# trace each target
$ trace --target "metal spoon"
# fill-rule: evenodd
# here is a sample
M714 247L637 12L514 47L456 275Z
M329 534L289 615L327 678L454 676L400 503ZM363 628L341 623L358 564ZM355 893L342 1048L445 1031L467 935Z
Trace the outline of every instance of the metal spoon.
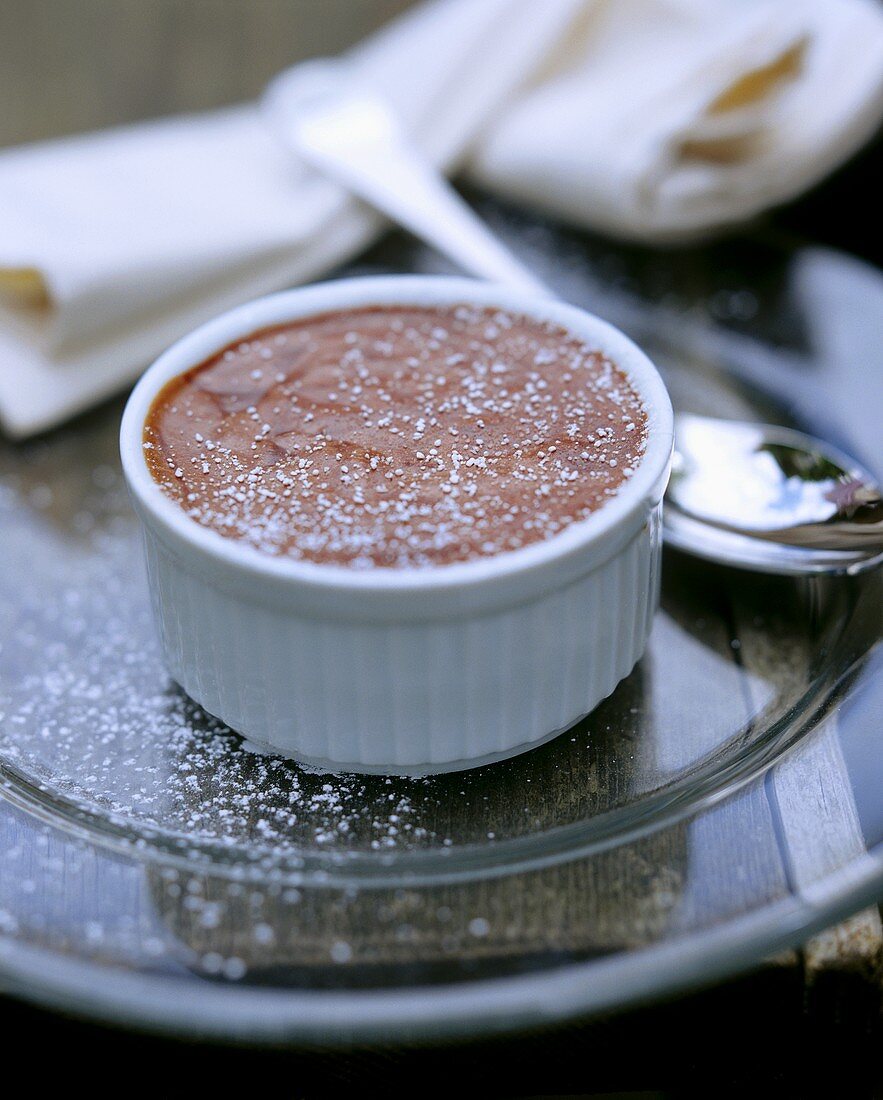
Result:
M702 558L771 573L794 574L861 571L883 559L883 500L872 478L851 459L820 440L786 429L682 415L676 418L676 454L664 512L664 537L669 544ZM302 160L329 176L473 274L538 295L551 296L553 292L539 281L503 246L445 179L412 147L389 107L343 63L323 60L304 63L282 73L267 87L262 104L273 127Z
M676 451L665 505L664 530L667 542L704 558L768 572L856 572L879 560L883 547L883 496L869 473L832 445L792 429L679 414L675 421Z

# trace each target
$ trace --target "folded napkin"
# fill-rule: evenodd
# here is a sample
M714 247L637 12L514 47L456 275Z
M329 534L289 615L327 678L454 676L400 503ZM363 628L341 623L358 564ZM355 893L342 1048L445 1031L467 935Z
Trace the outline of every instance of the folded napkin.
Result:
M463 172L494 190L584 225L652 243L708 234L800 192L860 147L883 117L883 15L872 0L536 0L437 0L419 7L351 52L352 64L390 101L420 148L442 171ZM318 277L365 247L383 228L383 221L339 187L304 167L280 144L256 104L0 152L0 424L19 438L55 424L130 383L161 348L202 320L255 295Z

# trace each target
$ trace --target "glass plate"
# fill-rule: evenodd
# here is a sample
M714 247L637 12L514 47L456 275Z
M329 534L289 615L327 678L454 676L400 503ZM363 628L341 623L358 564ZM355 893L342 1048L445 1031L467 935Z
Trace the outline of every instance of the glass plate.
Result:
M116 443L121 404L117 401L38 441L0 448L0 974L4 987L45 1003L176 1032L315 1042L489 1032L615 1007L736 971L883 895L883 755L880 751L882 572L851 578L776 579L719 568L667 551L661 608L645 660L590 717L551 743L503 764L428 779L328 776L245 750L237 736L205 715L168 680L154 641L137 529L120 477ZM839 253L752 237L690 252L648 253L566 233L481 200L482 213L562 296L609 318L638 340L663 369L677 409L787 423L825 435L879 472L883 361L878 332L883 280L877 272ZM445 270L440 259L395 235L351 270Z

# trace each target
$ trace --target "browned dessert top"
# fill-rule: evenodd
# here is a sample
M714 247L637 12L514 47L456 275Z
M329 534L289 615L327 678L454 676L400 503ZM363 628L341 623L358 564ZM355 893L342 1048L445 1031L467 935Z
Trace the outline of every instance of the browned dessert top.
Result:
M617 366L562 328L510 312L464 305L444 308L400 306L341 310L257 332L168 383L155 399L145 425L144 448L153 477L195 522L273 555L353 567L424 567L477 559L547 539L601 507L633 473L646 445L647 418L639 397Z

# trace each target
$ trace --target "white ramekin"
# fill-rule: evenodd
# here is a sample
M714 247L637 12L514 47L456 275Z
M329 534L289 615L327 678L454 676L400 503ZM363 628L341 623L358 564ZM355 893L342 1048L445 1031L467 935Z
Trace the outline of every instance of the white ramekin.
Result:
M643 651L658 598L660 542L659 509L671 462L673 415L665 387L647 357L615 328L576 307L462 279L395 276L330 282L267 297L229 312L176 343L146 372L130 396L121 425L121 463L143 529L149 580L161 642L172 675L201 706L257 745L331 770L422 774L468 767L519 753L567 728L594 708L634 666ZM633 477L597 512L545 542L480 560L425 569L354 570L269 556L197 524L160 490L147 468L142 445L144 424L153 398L168 380L258 329L329 310L378 304L452 305L466 302L508 309L560 324L608 356L626 372L645 403L649 420L648 447Z

